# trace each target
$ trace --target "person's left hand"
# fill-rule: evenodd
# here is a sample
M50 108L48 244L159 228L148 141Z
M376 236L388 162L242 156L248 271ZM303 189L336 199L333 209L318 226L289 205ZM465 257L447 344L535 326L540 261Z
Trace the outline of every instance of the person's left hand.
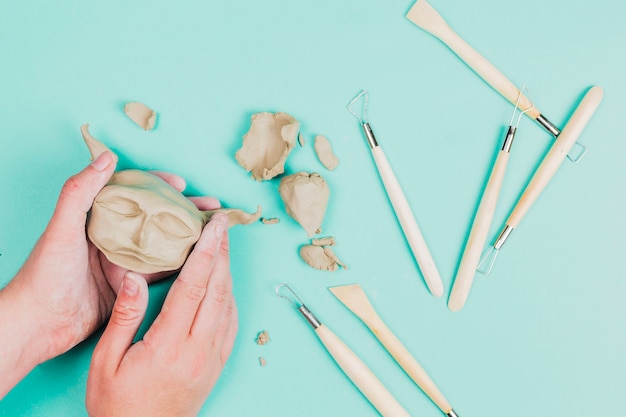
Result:
M102 324L109 316L126 270L111 263L86 237L86 219L95 197L111 178L116 166L116 158L111 152L105 152L79 173L73 176L64 184L54 213L47 227L20 271L4 291L10 292L3 295L28 307L26 323L36 326L38 337L38 356L35 365L65 352L83 340ZM205 210L219 208L219 201L209 197L190 198L200 208ZM171 174L155 173L179 191L183 191L185 184L184 179ZM159 274L143 275L148 283L172 274L173 271Z

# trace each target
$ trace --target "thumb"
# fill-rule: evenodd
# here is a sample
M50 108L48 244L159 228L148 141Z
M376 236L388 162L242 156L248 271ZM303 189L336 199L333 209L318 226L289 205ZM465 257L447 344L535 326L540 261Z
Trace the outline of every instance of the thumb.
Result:
M130 347L144 318L148 302L148 292L147 283L141 275L131 272L127 272L123 280L114 305L110 319L94 353L94 357L101 357L104 363L117 369L123 358Z
M87 213L90 209L96 196L109 180L114 172L118 158L112 152L104 152L97 157L93 162L80 172L69 178L65 183L61 191L55 211L50 223L50 228L57 228L61 231L73 231L84 230Z

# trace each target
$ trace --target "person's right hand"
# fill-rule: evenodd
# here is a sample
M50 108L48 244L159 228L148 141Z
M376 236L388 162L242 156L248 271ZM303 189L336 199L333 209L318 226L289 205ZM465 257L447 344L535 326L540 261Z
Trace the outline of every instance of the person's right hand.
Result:
M133 344L133 340L145 315L148 299L147 283L140 275L130 272L125 275L109 322L93 354L87 385L86 407L90 416L123 416L195 416L213 388L232 350L237 330L237 312L232 292L232 283L229 264L228 218L219 212L209 222L170 290L160 313L141 341Z

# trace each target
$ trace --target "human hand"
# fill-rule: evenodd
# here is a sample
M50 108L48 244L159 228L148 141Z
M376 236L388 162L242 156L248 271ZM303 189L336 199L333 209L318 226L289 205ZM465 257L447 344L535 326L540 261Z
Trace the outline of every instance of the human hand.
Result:
M0 386L0 398L36 365L65 352L83 340L104 322L110 313L123 277L127 271L113 264L86 238L85 225L88 213L97 194L109 180L115 169L117 158L111 152L105 152L79 173L73 176L64 184L54 213L47 227L23 266L7 287L0 292L0 306L4 319L0 319L0 335L12 334L12 339L3 350L4 358L0 358L0 372L3 376ZM209 197L190 198L202 210L219 208L219 201ZM171 174L155 173L179 191L185 188L184 179ZM171 274L170 272L145 276L146 281L151 282Z
M94 352L88 378L86 403L89 416L196 416L215 384L232 350L237 330L237 312L232 293L232 283L229 264L228 221L226 215L217 213L209 222L170 290L159 314L141 341L132 343L144 317L148 301L147 285L142 277L130 271L126 274L116 300L110 320Z

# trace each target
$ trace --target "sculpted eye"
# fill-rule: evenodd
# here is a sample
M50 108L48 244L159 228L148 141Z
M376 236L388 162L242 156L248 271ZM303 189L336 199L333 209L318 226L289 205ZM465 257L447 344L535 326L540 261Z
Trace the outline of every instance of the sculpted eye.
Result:
M181 220L175 216L167 213L161 213L153 217L154 224L161 230L165 233L178 238L186 238L194 234L193 233L192 230Z
M125 217L134 217L140 215L143 211L139 205L135 202L131 200L124 198L110 198L112 199L102 200L97 203L102 207L114 212Z

